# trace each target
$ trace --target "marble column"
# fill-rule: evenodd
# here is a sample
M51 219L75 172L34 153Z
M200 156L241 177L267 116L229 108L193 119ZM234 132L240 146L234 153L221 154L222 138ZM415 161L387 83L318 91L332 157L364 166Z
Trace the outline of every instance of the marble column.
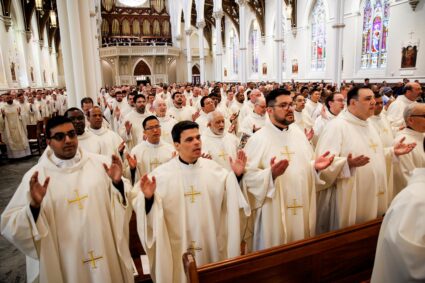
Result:
M334 53L333 62L334 64L333 69L333 73L332 77L333 81L337 86L338 91L339 90L341 81L342 73L342 58L343 36L343 28L345 27L344 20L344 1L336 1L335 8L335 23L332 27L335 33Z
M215 33L216 31L216 38L215 63L216 61L215 68L215 81L222 81L222 75L223 71L222 64L222 52L223 47L221 33L222 28L221 24L222 18L224 15L224 11L220 10L213 13L213 17L215 18L216 26Z
M239 6L239 67L240 65L239 72L239 79L241 83L246 83L247 81L247 48L246 31L245 29L247 25L246 24L246 18L247 0L236 0L236 1Z
M282 68L283 60L282 56L283 46L283 37L282 22L283 18L282 13L282 2L284 1L276 1L276 21L275 23L276 27L275 32L276 30L275 39L275 59L274 61L276 62L275 69L276 82L281 83L282 83Z
M197 23L198 32L199 40L199 50L200 70L200 81L202 85L205 81L205 63L204 44L204 35L205 21L201 21Z
M187 67L187 80L188 82L192 82L192 61L191 50L190 41L190 37L193 31L192 29L187 29L186 31L185 29L186 41Z

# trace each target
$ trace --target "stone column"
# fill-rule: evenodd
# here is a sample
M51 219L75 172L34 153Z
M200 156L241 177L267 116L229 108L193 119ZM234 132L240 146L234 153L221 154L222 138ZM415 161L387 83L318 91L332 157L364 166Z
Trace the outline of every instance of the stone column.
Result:
M247 0L236 0L236 1L239 6L239 67L240 65L239 72L239 78L242 84L247 82L247 44L245 28L246 26L246 12Z
M200 81L202 85L205 81L205 63L204 44L204 33L205 21L201 21L197 23L197 24L199 39L199 49L200 69Z
M215 57L216 55L215 62L216 60L215 69L215 80L218 81L222 81L222 75L223 71L222 64L222 46L223 48L221 33L222 28L221 24L222 18L224 15L224 11L220 10L213 13L213 17L215 18L216 26L216 30L215 28L216 34L216 50Z
M189 29L185 30L186 39L186 43L187 61L187 80L188 82L192 82L192 61L191 50L190 41L190 37L193 31L192 29Z
M341 81L342 73L342 58L343 36L343 28L345 27L344 20L344 1L336 1L335 10L335 24L331 27L335 30L334 59L334 65L333 74L332 78L334 83L336 83L338 91L339 90Z
M96 77L96 69L100 63L93 54L98 51L93 43L96 41L95 34L91 28L90 7L88 1L75 1L57 0L61 36L64 59L64 68L66 85L69 93L75 96L75 101L71 100L70 106L78 106L82 97L92 97L95 101L100 85Z
M282 83L282 68L283 60L282 56L283 46L283 40L282 19L282 1L276 1L276 19L275 26L276 24L275 44L276 48L275 49L275 60L274 60L276 63L275 68L276 82L281 83Z

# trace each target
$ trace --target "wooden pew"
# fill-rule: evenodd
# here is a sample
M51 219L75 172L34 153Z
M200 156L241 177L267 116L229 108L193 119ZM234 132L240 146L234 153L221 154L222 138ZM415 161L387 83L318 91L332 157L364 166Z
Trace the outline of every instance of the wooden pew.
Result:
M139 275L135 276L134 281L137 283L141 282L146 283L152 282L150 275L145 275L142 268L140 256L145 254L145 252L138 236L137 227L136 216L134 212L133 211L132 216L130 222L129 233L130 249L131 255L136 267L138 274Z
M208 282L254 282L258 283L271 282L360 282L369 280L372 272L378 236L382 218L380 218L369 222L333 232L328 233L312 238L256 252L236 258L209 264L197 268L193 256L187 252L183 256L183 262L189 283Z

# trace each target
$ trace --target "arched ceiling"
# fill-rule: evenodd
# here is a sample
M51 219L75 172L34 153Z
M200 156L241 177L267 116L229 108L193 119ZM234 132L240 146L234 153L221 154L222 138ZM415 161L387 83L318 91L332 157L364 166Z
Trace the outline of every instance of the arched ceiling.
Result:
M57 13L56 0L42 0L42 8L40 11L35 9L35 0L18 0L21 2L22 10L22 16L24 21L25 29L27 33L27 40L31 39L30 38L31 32L31 19L34 13L37 18L37 28L40 41L45 41L43 30L47 27L48 43L51 48L54 40L55 46L57 51L59 46L60 41L59 26L59 21L60 20L56 19L57 25L56 27L51 27L50 22L49 14L52 9ZM2 7L2 12L4 17L10 17L10 11L12 3L11 4L12 0L0 0Z

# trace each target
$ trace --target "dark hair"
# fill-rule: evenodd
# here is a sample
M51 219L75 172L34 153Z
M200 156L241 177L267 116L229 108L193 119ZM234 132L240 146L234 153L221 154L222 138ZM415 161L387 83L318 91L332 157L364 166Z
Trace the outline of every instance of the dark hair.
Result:
M325 105L330 112L330 102L333 102L334 100L335 93L331 93L330 95L326 97L325 101Z
M172 100L174 100L176 94L180 94L182 93L178 91L172 94Z
M383 96L381 93L377 92L378 93L374 93L374 97L375 99L380 98Z
M203 96L200 101L200 106L203 107L205 106L205 100L211 97L209 96Z
M159 122L158 118L156 116L152 115L151 115L147 117L143 120L142 125L144 130L145 129L147 122L151 120L157 120Z
M83 114L84 115L83 111L80 109L76 107L72 107L68 109L67 109L64 114L65 117L68 117L68 115L70 112L77 111Z
M354 86L349 92L348 90L347 97L347 105L350 105L350 101L353 99L358 100L358 95L360 90L363 89L370 89L369 87L365 87L361 86L362 87Z
M51 135L51 129L63 124L70 123L72 124L72 121L68 118L65 116L55 116L48 120L46 126L46 135L47 139L50 139ZM80 109L76 108L74 109L78 109L78 110Z
M93 102L92 98L88 97L83 97L85 98L81 99L81 107L83 107L84 102L85 104L89 104L89 103L93 104Z
M146 102L146 99L144 95L140 94L136 94L133 98L133 102L136 103L136 102L139 98L143 98Z
M181 134L183 131L196 128L197 129L199 129L199 125L195 122L190 121L186 120L187 121L183 121L179 122L173 126L171 133L173 141L173 142L180 143Z
M269 107L273 106L276 101L277 96L286 95L290 96L291 92L283 88L279 88L271 91L266 98L266 103L268 108Z

